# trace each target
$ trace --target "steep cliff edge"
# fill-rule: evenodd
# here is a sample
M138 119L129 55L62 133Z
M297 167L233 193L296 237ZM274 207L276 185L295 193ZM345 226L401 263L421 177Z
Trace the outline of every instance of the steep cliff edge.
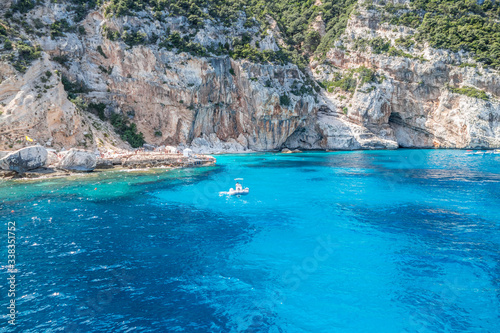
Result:
M497 148L500 144L500 77L498 71L484 67L473 60L469 54L463 52L459 53L433 49L426 43L419 46L414 45L407 49L398 46L398 42L411 39L417 32L413 29L407 27L395 26L383 21L382 7L368 9L360 4L349 21L346 30L337 46L329 51L323 62L313 62L315 77L321 81L332 84L326 93L326 98L343 110L347 119L365 127L381 137L396 141L400 147L485 148ZM364 84L358 84L356 88L348 86L349 77L353 76L353 72L358 72L358 76L364 76Z
M382 4L362 1L353 5L344 31L323 56L309 52L309 64L305 67L282 52L287 42L274 18L266 15L267 27L240 10L229 25L217 20L205 19L202 26L190 17L176 15L173 9L155 10L148 8L124 15L111 15L108 2L99 8L82 11L74 10L71 1L59 3L46 2L24 10L12 10L23 1L3 4L0 36L4 46L0 66L0 151L23 147L26 135L45 145L60 148L130 147L143 143L191 146L199 152L261 150L272 150L284 147L306 149L378 149L404 147L441 147L445 148L500 147L500 76L496 70L479 65L468 54L435 49L423 41L406 48L397 43L416 34L413 28L389 24ZM313 17L307 29L324 41L332 36L325 29L322 13ZM314 42L315 35L311 33L301 45ZM380 52L379 44L392 50Z

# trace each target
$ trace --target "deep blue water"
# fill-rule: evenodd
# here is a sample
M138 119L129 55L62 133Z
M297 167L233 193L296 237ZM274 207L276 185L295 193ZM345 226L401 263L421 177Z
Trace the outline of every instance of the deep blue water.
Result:
M17 330L21 332L402 332L500 332L500 156L466 156L463 151L399 150L391 151L284 154L219 155L216 167L143 173L110 172L72 178L0 183L2 264L0 284L2 305L0 331L8 331L6 303L7 221L17 222ZM235 177L242 177L251 194L240 198L219 196L218 192L234 187Z

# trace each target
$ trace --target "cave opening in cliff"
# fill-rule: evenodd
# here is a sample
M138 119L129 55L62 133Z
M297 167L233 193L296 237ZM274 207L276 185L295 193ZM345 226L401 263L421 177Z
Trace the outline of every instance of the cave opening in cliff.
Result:
M404 124L403 120L401 116L398 112L391 112L391 113L388 120L389 124L393 124L402 125Z

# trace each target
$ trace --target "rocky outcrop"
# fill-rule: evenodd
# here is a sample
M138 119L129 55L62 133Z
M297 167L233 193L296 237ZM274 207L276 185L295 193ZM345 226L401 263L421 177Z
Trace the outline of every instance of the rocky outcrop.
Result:
M96 146L100 144L124 146L109 124L104 123L98 118L87 112L82 112L75 104L70 101L62 83L62 78L57 73L58 64L50 60L49 55L45 53L40 60L35 61L25 74L16 73L12 66L0 62L0 77L8 78L0 82L0 147L4 149L14 149L27 144L25 138L26 134L38 143L48 147L61 148Z
M92 171L96 168L97 160L95 154L91 153L92 152L78 150L74 148L64 153L62 158L57 167L64 170L82 172L88 172Z
M27 171L42 167L46 164L47 158L47 151L44 147L40 146L30 146L11 153L7 155L0 159L0 169L14 171L21 174Z
M208 136L204 135L201 137L195 138L191 143L191 148L194 152L199 154L223 152L231 153L242 152L251 152L248 148L241 143L241 141L245 142L246 138L240 138L240 142L232 138L230 138L225 142L220 140L215 133L212 133Z
M361 40L367 41L378 37L395 44L396 39L411 36L416 32L409 28L392 26L383 21L379 12L358 5L356 14L352 15L340 44L329 52L325 61L320 64L316 63L314 73L317 80L332 80L339 74L345 77L362 68L374 71L379 79L357 86L355 92L346 92L338 88L323 95L338 110L341 118L358 125L357 129L348 134L343 123L334 118L318 113L316 121L311 124L300 138L309 145L314 145L311 141L328 138L335 142L334 146L365 149L358 138L363 138L367 146L393 148L397 147L440 148L496 148L500 146L500 74L496 71L476 65L472 67L458 65L474 62L466 53L453 53L424 46L419 48L413 47L410 55L395 56L385 53L373 54L368 46L361 48L355 45ZM449 87L469 87L487 94L487 100L456 93Z
M103 60L103 66L114 67L113 71L121 74L97 79L101 81L105 78L109 86L95 85L93 89L110 89L112 93L99 92L112 98L114 110L130 115L140 131L144 133L147 142L159 145L192 145L202 151L201 146L212 147L217 151L223 142L229 149L248 150L270 150L279 148L298 125L309 113L314 112L316 105L314 95L295 96L288 93L294 83L299 87L304 84L305 77L295 65L284 65L256 64L246 61L235 61L226 56L207 58L195 58L187 54L178 54L164 50L140 46L128 51L122 50L118 44L103 40L105 52L108 58ZM83 70L83 62L74 65L75 74L90 85L95 73ZM285 105L280 104L280 98L285 95L290 98L290 103Z
M171 167L183 167L194 166L211 165L215 163L215 159L213 157L205 155L199 155L185 156L178 154L168 154L151 152L149 153L135 154L121 158L121 166L128 168L148 168Z

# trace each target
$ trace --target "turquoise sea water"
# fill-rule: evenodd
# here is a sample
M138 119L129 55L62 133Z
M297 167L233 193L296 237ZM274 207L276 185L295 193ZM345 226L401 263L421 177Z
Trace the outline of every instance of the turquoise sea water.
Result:
M4 230L0 236L1 243L7 245L7 221L16 221L17 289L17 331L22 332L400 332L500 332L500 156L466 156L463 151L399 150L395 151L229 155L217 157L217 166L155 173L111 172L71 178L40 181L0 183L1 220ZM2 245L1 314L0 331L10 331L7 321L6 246ZM243 185L250 187L250 194L242 198L219 196L218 191L227 191L238 177L244 178Z

